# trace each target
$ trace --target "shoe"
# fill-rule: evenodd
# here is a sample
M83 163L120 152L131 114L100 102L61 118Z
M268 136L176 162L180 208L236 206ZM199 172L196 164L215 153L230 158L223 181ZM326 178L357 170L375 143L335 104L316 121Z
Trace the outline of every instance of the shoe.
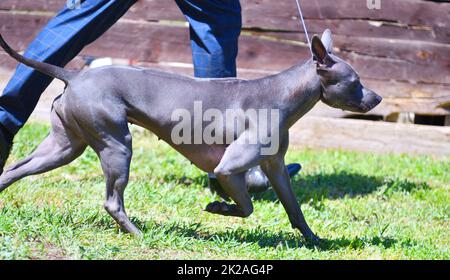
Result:
M246 181L246 185L248 189L249 193L257 193L267 191L270 187L270 183L268 179L259 166L247 170L245 177ZM224 199L227 200L229 199L228 195L224 192L221 186L216 177L213 173L208 173L209 183L209 187L212 191L216 193ZM301 164L296 163L286 165L288 173L291 178L298 174L301 169Z
M270 183L267 177L263 172L259 166L257 166L247 171L246 176L246 183L249 193L258 193L266 191L270 188ZM301 165L297 163L293 163L286 166L290 178L294 177L301 169Z
M256 167L252 168L247 171L245 176L247 189L248 189L249 193L258 193L266 191L270 187L270 183L267 177L261 169L259 165Z
M298 174L302 167L300 164L296 163L291 163L293 164L289 164L286 166L287 168L288 173L290 177L291 178Z
M8 132L2 127L0 127L0 174L4 173L3 172L3 169L9 155L12 145L12 138Z

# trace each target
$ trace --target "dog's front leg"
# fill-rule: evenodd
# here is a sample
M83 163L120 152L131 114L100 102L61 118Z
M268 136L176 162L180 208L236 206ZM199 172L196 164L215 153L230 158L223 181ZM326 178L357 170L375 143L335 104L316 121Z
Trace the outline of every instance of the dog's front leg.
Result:
M248 169L258 165L262 158L260 154L260 145L256 144L246 144L235 140L226 150L220 162L214 171L221 186L224 191L236 204L229 204L225 202L218 202L218 201L208 204L205 210L212 213L228 216L248 217L253 211L253 207L250 195L249 195L245 180L245 173ZM246 135L240 136L245 137Z
M319 239L312 231L308 225L301 210L300 206L291 187L290 179L284 161L284 156L278 155L274 158L261 163L261 167L268 178L287 213L290 221L293 228L299 229L305 238L317 243Z
M245 173L237 173L239 174L227 175L222 175L218 174L217 178L221 186L225 192L236 204L230 204L223 202L216 201L208 204L205 210L211 213L227 216L246 217L250 216L253 211L253 207L251 199L245 184Z

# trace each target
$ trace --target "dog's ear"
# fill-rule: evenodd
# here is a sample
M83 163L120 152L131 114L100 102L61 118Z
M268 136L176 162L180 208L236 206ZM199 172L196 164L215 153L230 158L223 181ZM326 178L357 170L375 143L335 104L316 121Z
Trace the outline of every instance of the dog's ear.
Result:
M311 42L311 48L313 55L313 59L318 62L320 68L321 67L329 67L333 65L334 63L333 59L330 57L328 53L326 48L320 38L316 35L314 35Z
M333 49L333 42L331 30L327 29L323 32L321 39L322 42L325 47L326 51L331 54Z

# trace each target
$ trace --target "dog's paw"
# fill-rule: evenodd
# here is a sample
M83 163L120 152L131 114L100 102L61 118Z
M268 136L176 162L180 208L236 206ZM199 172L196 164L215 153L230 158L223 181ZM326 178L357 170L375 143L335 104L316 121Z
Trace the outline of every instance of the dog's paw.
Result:
M307 242L313 245L319 245L321 243L322 239L319 237L313 234L309 236L306 236L304 237Z
M206 206L205 211L216 214L221 214L228 213L230 210L230 208L228 204L224 202L221 202L215 201L211 203L210 203Z

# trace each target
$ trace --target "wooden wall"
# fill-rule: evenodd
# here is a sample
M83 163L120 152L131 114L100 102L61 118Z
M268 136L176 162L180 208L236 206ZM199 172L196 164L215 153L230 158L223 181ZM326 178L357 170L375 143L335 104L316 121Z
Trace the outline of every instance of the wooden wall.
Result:
M374 113L385 115L397 112L412 112L424 114L447 115L450 111L450 1L392 0L381 0L381 10L369 10L366 6L366 0L324 0L318 1L302 0L302 7L310 33L320 33L327 27L334 33L335 53L349 61L360 74L366 84L384 97L384 101ZM184 19L173 0L140 0L116 25L97 41L83 51L82 55L107 56L128 59L140 65L169 66L173 71L190 72L191 58L187 28ZM295 0L242 0L244 27L240 40L238 64L240 77L255 77L279 71L309 57L304 35L299 26ZM45 23L65 4L66 0L0 0L0 29L5 38L17 48L24 49ZM1 53L0 62L2 66L14 66L13 61Z

